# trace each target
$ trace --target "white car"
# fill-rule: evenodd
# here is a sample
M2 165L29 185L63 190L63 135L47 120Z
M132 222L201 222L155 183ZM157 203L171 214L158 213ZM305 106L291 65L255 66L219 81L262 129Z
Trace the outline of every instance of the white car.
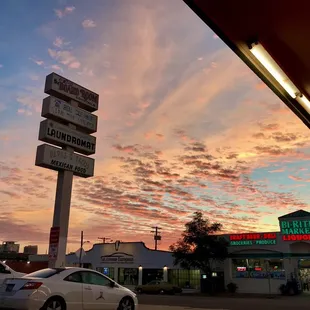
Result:
M27 274L24 273L21 273L16 271L12 269L4 263L2 262L0 262L0 288L6 278L18 278L23 276Z
M6 279L0 293L0 309L33 310L116 310L138 310L138 301L135 293L128 289L118 284L111 279L96 271L84 268L66 267L64 268L48 268L37 271L17 279Z

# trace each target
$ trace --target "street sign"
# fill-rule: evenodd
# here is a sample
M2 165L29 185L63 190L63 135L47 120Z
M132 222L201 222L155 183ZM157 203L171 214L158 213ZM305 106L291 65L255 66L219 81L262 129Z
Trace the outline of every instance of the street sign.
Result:
M36 161L34 165L38 166L51 169L56 171L65 170L72 171L74 175L86 178L94 176L94 164L95 160L92 158L73 153L47 144L43 144L37 147Z
M76 125L80 129L88 133L95 133L97 130L97 123L98 117L84 110L77 107L74 107L68 103L53 96L49 96L44 99L42 109L41 116L50 119L63 123L71 123Z
M66 100L73 100L79 103L80 107L90 112L94 112L94 111L98 110L99 95L71 81L55 73L51 73L46 77L45 88L44 92L55 97Z
M47 119L40 123L39 136L39 140L59 146L68 146L74 148L74 150L78 152L86 155L90 155L95 153L96 145L96 138L93 136L81 133L76 130L69 127Z
M99 99L99 95L55 73L52 73L46 76L44 92L50 96L44 99L41 114L46 119L40 123L39 135L38 139L59 147L55 147L47 144L43 144L37 147L36 161L36 165L42 167L58 171L53 220L53 232L51 229L51 236L49 248L49 268L62 267L66 265L66 251L68 232L73 180L74 175L86 178L94 175L94 159L74 153L77 152L86 155L91 155L95 153L96 149L96 137L89 134L95 133L97 129L98 117L91 113L98 110Z
M55 261L57 258L59 245L60 231L60 227L51 227L50 231L49 250L48 254L49 258L49 260Z

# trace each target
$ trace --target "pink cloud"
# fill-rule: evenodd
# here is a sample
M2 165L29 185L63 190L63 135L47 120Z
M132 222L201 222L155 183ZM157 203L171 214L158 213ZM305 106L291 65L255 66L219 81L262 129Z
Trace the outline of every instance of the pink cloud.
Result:
M94 21L89 19L87 19L83 21L82 24L83 28L92 28L96 27L96 25Z
M35 63L40 66L44 65L44 61L43 60L39 60L30 58L30 60L31 60Z
M54 9L55 15L60 19L67 15L72 13L75 9L75 7L73 6L67 6L69 7L65 7L63 10L59 9Z
M54 50L49 48L48 51L50 57L56 60L60 63L67 66L72 69L77 69L82 65L70 51L63 50L59 51Z
M69 64L69 68L73 69L77 69L81 66L80 62L76 61L74 62L73 62Z

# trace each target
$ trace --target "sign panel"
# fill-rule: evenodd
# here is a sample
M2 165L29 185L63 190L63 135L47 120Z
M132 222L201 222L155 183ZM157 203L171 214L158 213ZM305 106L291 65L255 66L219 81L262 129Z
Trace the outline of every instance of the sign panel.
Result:
M88 133L93 133L97 131L97 123L98 117L82 109L73 106L64 101L52 96L49 96L43 100L43 103L41 116L50 119L60 122L71 123L76 125L84 131Z
M76 130L66 126L53 121L47 119L40 123L39 136L39 140L53 144L59 146L68 146L72 147L76 151L86 155L90 155L95 153L96 143L96 138L93 136L81 133Z
M288 221L282 220L280 223L281 233L286 235L290 235L294 234L297 235L310 234L310 220L308 219L306 220L292 220Z
M98 110L99 99L99 95L71 81L55 73L51 73L46 77L45 88L44 92L50 95L66 100L73 100L79 102L80 106L84 109L90 112L94 112L94 111Z
M95 159L91 158L77 154L46 144L43 144L37 147L36 161L34 165L47 168L58 171L63 170L72 171L74 175L86 178L94 175L94 165Z
M243 234L235 234L229 235L230 245L231 246L243 246L272 245L276 245L277 237L276 233L247 233Z
M48 252L49 258L49 260L55 260L57 259L59 242L60 228L58 227L52 227L50 231L49 249L49 254Z
M115 253L108 255L101 256L101 259L102 263L116 263L127 264L131 264L134 262L134 258L133 255L130 254L117 252L118 253Z

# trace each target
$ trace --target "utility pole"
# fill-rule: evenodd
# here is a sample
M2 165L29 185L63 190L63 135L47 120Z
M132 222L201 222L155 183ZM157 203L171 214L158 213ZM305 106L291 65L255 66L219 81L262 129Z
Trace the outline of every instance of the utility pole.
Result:
M82 267L82 251L84 242L84 238L83 231L81 231L80 249L79 258L79 267Z
M161 228L157 226L156 226L151 228L155 230L150 231L153 233L154 233L155 251L156 250L157 250L158 245L158 241L162 240L161 239L161 235L159 235L160 233Z
M105 241L109 241L112 242L113 240L111 238L107 237L98 237L99 240L102 240L102 243L104 244L107 242Z

